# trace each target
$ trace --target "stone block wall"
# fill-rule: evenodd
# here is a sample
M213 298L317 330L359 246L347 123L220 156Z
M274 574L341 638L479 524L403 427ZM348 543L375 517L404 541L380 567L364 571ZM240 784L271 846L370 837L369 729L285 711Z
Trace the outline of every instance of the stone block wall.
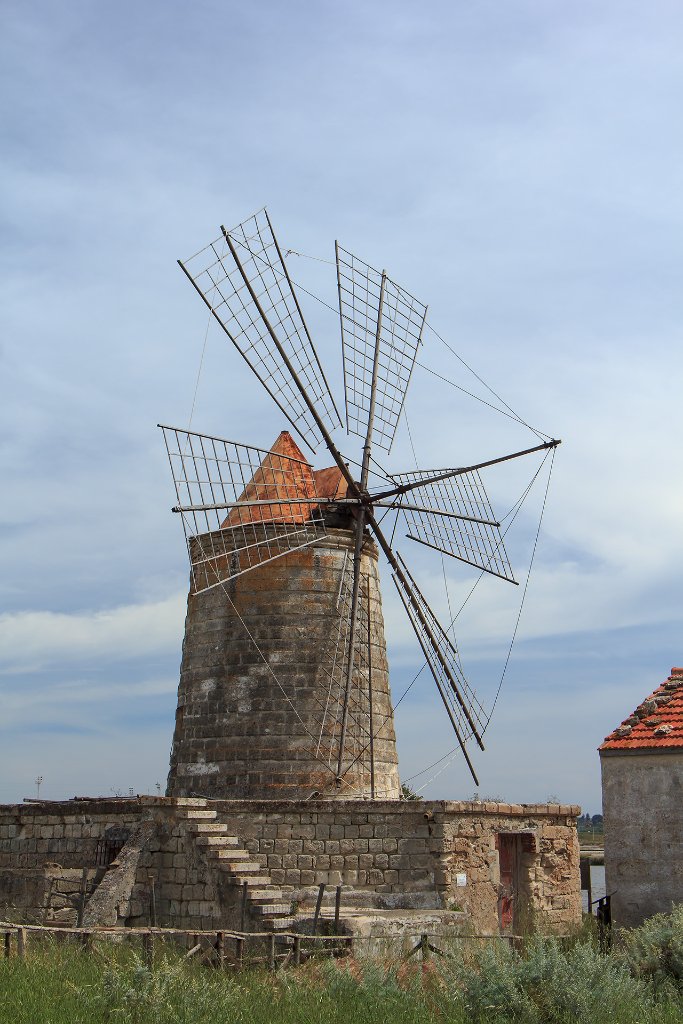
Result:
M670 913L672 904L683 902L683 750L673 749L655 750L601 750L602 788L605 838L606 891L612 893L612 917L617 926L634 927L656 913Z
M322 883L344 886L344 904L359 896L378 908L428 907L467 912L476 933L497 933L499 926L500 873L498 847L500 835L513 836L518 849L515 890L516 928L533 925L543 932L566 933L581 924L578 840L574 823L579 807L436 801L316 801L211 801L206 803L275 884L295 897L300 890ZM150 924L153 888L158 925L194 928L238 928L240 921L240 892L227 875L215 871L188 830L183 814L184 799L147 797L135 800L73 801L0 807L0 895L14 891L14 908L28 919L42 921L49 917L39 876L58 866L61 871L93 866L96 843L114 829L136 831L144 821L155 826L136 862L134 883L117 905L117 923Z
M400 895L432 894L421 904L468 911L476 931L492 933L498 930L499 864L496 837L500 834L519 836L520 855L517 870L518 925L536 925L544 932L562 933L580 925L581 917L578 838L576 832L577 806L504 804L440 801L335 802L311 801L307 803L214 801L220 819L239 832L245 846L279 885L296 890L323 883L377 893L386 907L400 905Z
M92 894L103 874L102 870L93 868L86 869L84 878L82 868L63 868L57 864L47 864L42 866L26 869L0 868L0 917L4 916L10 919L27 920L31 923L41 923L45 921L49 910L50 922L65 926L76 925L81 892L85 893L86 899Z
M115 828L126 833L136 825L140 813L135 801L40 802L0 806L0 906L8 917L18 916L31 922L51 921L67 925L76 924L77 899L81 890L83 871L86 867L86 895L90 894L104 872L96 866L98 841L104 840L109 829Z
M161 926L176 924L190 928L218 928L229 919L233 927L232 909L235 899L230 890L220 891L220 880L212 877L202 853L188 835L185 821L176 813L183 801L143 800L94 800L0 806L0 902L8 913L32 922L74 924L76 911L67 916L54 914L60 907L54 887L50 898L49 877L60 878L60 886L73 875L79 887L83 867L91 868L93 880L88 886L88 895L104 874L104 869L94 870L98 840L103 840L113 831L133 834L143 824L152 820L157 827L138 858L132 887L117 906L116 916L108 924L150 925L152 917L152 889L154 893L157 923Z

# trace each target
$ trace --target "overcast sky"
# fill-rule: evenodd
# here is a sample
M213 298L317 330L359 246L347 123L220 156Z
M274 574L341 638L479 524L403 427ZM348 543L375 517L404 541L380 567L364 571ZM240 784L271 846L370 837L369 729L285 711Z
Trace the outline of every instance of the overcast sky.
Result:
M157 421L188 426L207 325L206 310L175 264L266 203L284 248L329 261L335 238L429 304L429 323L528 422L561 439L519 633L483 753L475 757L483 794L529 802L550 796L600 809L598 743L681 661L682 496L680 428L683 178L681 133L683 10L679 2L403 2L127 2L5 2L0 45L2 116L0 330L0 802L34 795L37 775L47 798L164 788L174 713L187 582L186 556ZM459 465L533 444L532 434L422 370L416 369L406 410L420 466ZM193 428L267 448L286 423L216 327L209 331L192 420ZM489 700L498 686L523 589L486 579L458 621L457 638L473 685ZM397 710L402 777L420 772L454 745L425 672ZM400 540L428 596L445 615L477 577L451 560L446 595L441 560ZM410 643L385 570L385 607L396 698L421 666L416 644ZM303 295L302 302L333 383L340 382L338 321L325 307ZM489 393L429 331L420 361L441 375L493 402ZM415 778L427 797L461 798L474 792L461 759ZM541 473L509 546L523 583L546 482ZM291 276L334 306L334 269L326 263L291 255ZM486 478L497 512L504 515L538 465ZM415 466L404 423L389 462L395 471ZM345 452L358 455L360 441L339 436Z

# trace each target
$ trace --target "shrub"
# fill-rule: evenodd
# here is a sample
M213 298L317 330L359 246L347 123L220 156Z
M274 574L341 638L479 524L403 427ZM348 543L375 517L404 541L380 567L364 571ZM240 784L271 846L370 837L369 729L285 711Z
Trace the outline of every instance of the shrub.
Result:
M634 976L652 981L656 988L670 987L679 992L683 992L683 903L674 907L670 915L658 914L647 920L638 928L624 931L619 934L622 944L621 954Z

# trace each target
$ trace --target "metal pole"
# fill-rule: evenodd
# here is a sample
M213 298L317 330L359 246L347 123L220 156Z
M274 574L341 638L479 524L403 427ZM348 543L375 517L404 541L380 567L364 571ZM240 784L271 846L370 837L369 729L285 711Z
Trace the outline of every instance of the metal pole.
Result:
M265 499L261 500L226 502L192 505L176 505L170 510L174 513L246 508L261 506L280 506L284 504L309 504L313 505L338 504L334 499L322 497L308 498L298 496L286 502L276 499Z
M335 260L337 268L337 280L340 322L340 327L342 331L342 351L343 349L343 308L340 267L339 254L339 243L335 239ZM346 361L343 357L342 360L345 407L345 411L347 430L348 432L349 415L347 377L346 368Z
M370 777L371 799L375 800L375 778L374 745L373 700L372 657L371 613L370 594L370 576L366 576L367 588L367 631L368 685L369 707L369 728L370 738L369 742L370 762Z
M348 720L348 710L355 658L355 651L357 628L357 619L360 578L360 566L362 551L365 513L365 509L361 506L357 513L353 571L353 581L346 677L340 735L337 769L337 779L342 777L342 765Z
M420 480L398 486L375 495L374 500L378 502L393 496L407 493L418 487L437 482L516 459L529 454L559 446L561 440L553 440L531 448L467 467L447 470L433 476L424 478Z
M365 492L367 488L374 422L378 370L381 335L381 327L386 281L386 271L382 272L374 355L373 363L367 433L363 451L363 456L361 474L361 490Z
M454 512L432 507L399 502L379 501L372 500L373 507L385 507L394 510L399 510L412 511L422 513L439 515L444 517L457 519L462 521L494 527L500 527L500 522L476 517L463 515ZM181 507L178 511L184 511ZM337 500L336 504L340 504Z
M357 626L358 600L360 577L360 566L365 518L365 507L361 506L357 514L356 527L356 537L354 555L354 571L347 667L337 769L338 780L342 775L342 765L348 717L348 707L352 682ZM379 360L382 316L386 283L386 274L383 270L380 292L374 354L368 423L361 470L360 493L354 483L354 493L359 497L367 491L367 485L371 453Z

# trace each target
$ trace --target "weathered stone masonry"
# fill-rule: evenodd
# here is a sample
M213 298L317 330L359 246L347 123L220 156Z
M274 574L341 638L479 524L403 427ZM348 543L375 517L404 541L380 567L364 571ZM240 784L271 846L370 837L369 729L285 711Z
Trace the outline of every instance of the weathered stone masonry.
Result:
M339 724L328 714L321 734L321 722L330 699L331 676L345 650L346 634L340 638L340 585L352 558L354 539L351 530L330 528L316 544L255 568L218 588L189 595L168 788L169 796L229 797L243 799L305 799L315 792L331 800L370 796L367 734L357 727L357 747L353 745L354 721L366 723L368 714L367 668L357 669L347 733L346 769L340 783L335 780ZM400 789L378 570L377 546L367 535L361 557L361 620L364 635L369 615L373 682L375 785L376 796L398 800ZM230 534L217 532L200 539L212 550L228 550ZM268 536L268 527L261 524L258 535Z
M370 802L208 801L152 797L133 800L87 800L0 807L0 902L23 919L73 921L75 903L63 899L58 886L66 879L75 890L84 866L89 868L88 895L92 906L100 905L108 923L145 924L150 922L152 881L158 924L192 928L233 928L241 926L241 894L248 879L248 916L244 926L253 930L287 928L311 913L307 908L316 884L343 885L343 906L438 908L466 912L476 933L498 932L500 880L497 845L502 834L519 839L517 900L520 920L528 914L541 931L564 933L580 924L579 857L575 826L577 807L436 801ZM117 860L107 868L93 868L99 843L114 828L139 837L141 823L146 823L148 838L128 853L128 864L135 864L126 889Z

